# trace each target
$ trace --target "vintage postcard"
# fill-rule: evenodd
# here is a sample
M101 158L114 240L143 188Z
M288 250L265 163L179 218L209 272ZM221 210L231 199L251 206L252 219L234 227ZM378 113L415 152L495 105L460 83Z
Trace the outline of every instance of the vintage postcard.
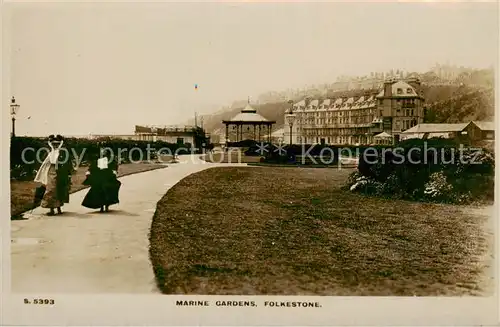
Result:
M498 74L498 4L494 2L126 2L17 2L2 4L2 71L3 145L2 178L1 325L162 325L166 326L209 325L326 325L473 325L498 326L498 219L494 200Z

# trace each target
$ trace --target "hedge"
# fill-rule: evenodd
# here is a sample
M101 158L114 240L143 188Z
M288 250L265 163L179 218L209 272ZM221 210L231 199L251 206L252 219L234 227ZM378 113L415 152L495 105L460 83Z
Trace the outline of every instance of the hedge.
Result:
M118 156L119 150L121 150L120 163L127 163L131 161L148 160L156 160L159 149L169 149L162 152L170 153L185 154L189 153L191 148L191 144L174 144L161 141L154 142L116 139L106 138L95 139L73 138L67 138L64 142L64 148L69 152L70 158L76 162L78 158L81 158L80 165L86 165L92 155L100 154L100 149L108 148L112 150L115 157ZM24 180L33 179L40 165L48 154L49 147L46 139L30 137L12 137L10 149L10 162L11 178ZM148 144L150 157L147 158ZM133 149L140 149L136 150L130 151Z
M251 145L245 152L245 155L250 156L262 155L262 162L266 163L283 164L307 164L330 165L337 165L340 156L345 157L357 157L365 151L370 146L336 145L306 144L300 144L284 145L280 148L276 145L267 143ZM384 148L384 146L372 146L371 148L378 151ZM262 151L263 148L267 150Z

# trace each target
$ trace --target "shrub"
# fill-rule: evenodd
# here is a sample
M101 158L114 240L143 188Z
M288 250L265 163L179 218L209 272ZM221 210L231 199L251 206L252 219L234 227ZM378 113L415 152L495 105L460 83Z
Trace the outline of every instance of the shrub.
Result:
M297 144L283 146L281 151L275 146L268 143L266 148L271 150L263 152L264 162L273 163L302 164L302 160L299 160L298 157L305 159L305 164L309 165L314 164L313 160L309 160L309 156L313 158L319 165L328 164L336 164L338 161L338 154L341 148L317 144L315 145L295 145ZM247 150L251 153L258 153L259 146L251 149Z
M348 180L346 187L354 191L388 197L416 200L461 203L466 203L477 200L492 200L494 193L494 157L493 153L484 149L476 149L457 144L454 140L433 139L429 140L411 140L400 143L397 148L386 148L381 151L363 152L359 159L358 171L352 174Z
M453 187L447 180L446 176L443 171L439 171L431 174L429 180L425 185L424 193L427 198L434 200L448 200L453 189Z

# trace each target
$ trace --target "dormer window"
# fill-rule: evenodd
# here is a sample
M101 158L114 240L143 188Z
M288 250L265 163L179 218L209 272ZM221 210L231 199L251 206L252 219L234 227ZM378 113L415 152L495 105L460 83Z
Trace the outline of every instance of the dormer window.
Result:
M413 92L414 91L410 88L407 88L407 92L408 94L412 94Z
M397 88L397 94L399 95L403 94L403 89L399 88Z

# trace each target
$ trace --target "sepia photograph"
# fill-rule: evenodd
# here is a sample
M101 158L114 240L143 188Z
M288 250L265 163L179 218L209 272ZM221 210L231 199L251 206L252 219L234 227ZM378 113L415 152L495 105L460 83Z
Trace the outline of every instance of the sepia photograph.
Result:
M494 2L372 2L76 2L72 3L14 2L3 4L3 138L5 146L2 206L6 217L2 226L2 324L105 325L143 324L158 325L283 325L498 324L497 214L495 200L495 160L498 41L498 4Z

